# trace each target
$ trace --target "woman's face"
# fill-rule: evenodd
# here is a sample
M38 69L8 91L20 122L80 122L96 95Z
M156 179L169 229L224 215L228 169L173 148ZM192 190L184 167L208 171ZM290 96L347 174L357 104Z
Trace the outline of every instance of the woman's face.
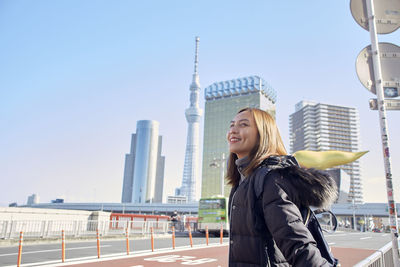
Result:
M256 145L258 141L258 132L255 121L253 117L249 111L243 111L235 116L233 120L230 123L230 128L227 134L227 138L230 152L236 154L238 158L241 158L249 155L252 150Z

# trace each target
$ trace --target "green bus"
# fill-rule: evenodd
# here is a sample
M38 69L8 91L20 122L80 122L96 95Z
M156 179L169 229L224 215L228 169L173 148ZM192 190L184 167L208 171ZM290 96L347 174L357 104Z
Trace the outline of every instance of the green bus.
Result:
M224 235L228 234L229 230L228 205L228 198L220 195L205 198L201 198L199 202L198 219L198 230L204 234L208 226L209 233L219 237L222 224Z

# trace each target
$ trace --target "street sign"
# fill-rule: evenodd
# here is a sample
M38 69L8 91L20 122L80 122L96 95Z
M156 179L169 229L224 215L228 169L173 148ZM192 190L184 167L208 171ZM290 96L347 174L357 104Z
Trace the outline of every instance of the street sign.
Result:
M400 110L400 99L386 99L385 98L384 103L386 110ZM371 110L378 110L378 106L377 99L374 98L369 100L369 105Z
M384 94L385 98L389 98L398 97L400 94L400 47L396 45L389 43L379 43L380 57ZM370 91L374 94L376 94L376 88L374 82L374 70L372 62L371 45L369 45L362 50L357 57L356 62L356 71L359 79L362 84Z
M374 6L376 22L376 28L378 34L385 34L390 33L394 31L400 27L400 0L379 0L374 2ZM351 12L353 17L360 26L369 32L367 9L366 4L366 0L351 0L350 5Z

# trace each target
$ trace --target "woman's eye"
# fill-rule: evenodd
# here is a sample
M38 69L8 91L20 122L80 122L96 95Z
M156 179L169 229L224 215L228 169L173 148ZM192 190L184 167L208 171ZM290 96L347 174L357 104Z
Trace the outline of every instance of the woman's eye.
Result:
M240 126L243 127L247 126L247 124L245 123L241 123Z

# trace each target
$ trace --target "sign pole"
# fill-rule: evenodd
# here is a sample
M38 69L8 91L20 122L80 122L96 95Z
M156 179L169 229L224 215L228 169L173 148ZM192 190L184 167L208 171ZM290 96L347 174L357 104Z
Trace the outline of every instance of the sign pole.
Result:
M389 142L388 127L386 117L386 109L384 103L384 98L382 78L379 48L377 37L375 16L373 0L366 0L368 15L368 22L371 41L371 50L374 73L375 86L376 90L380 123L380 127L384 160L385 171L386 175L386 184L388 200L389 216L392 239L393 257L394 267L400 267L400 260L398 240L398 228L397 221L396 204L394 200L390 155L389 150Z

